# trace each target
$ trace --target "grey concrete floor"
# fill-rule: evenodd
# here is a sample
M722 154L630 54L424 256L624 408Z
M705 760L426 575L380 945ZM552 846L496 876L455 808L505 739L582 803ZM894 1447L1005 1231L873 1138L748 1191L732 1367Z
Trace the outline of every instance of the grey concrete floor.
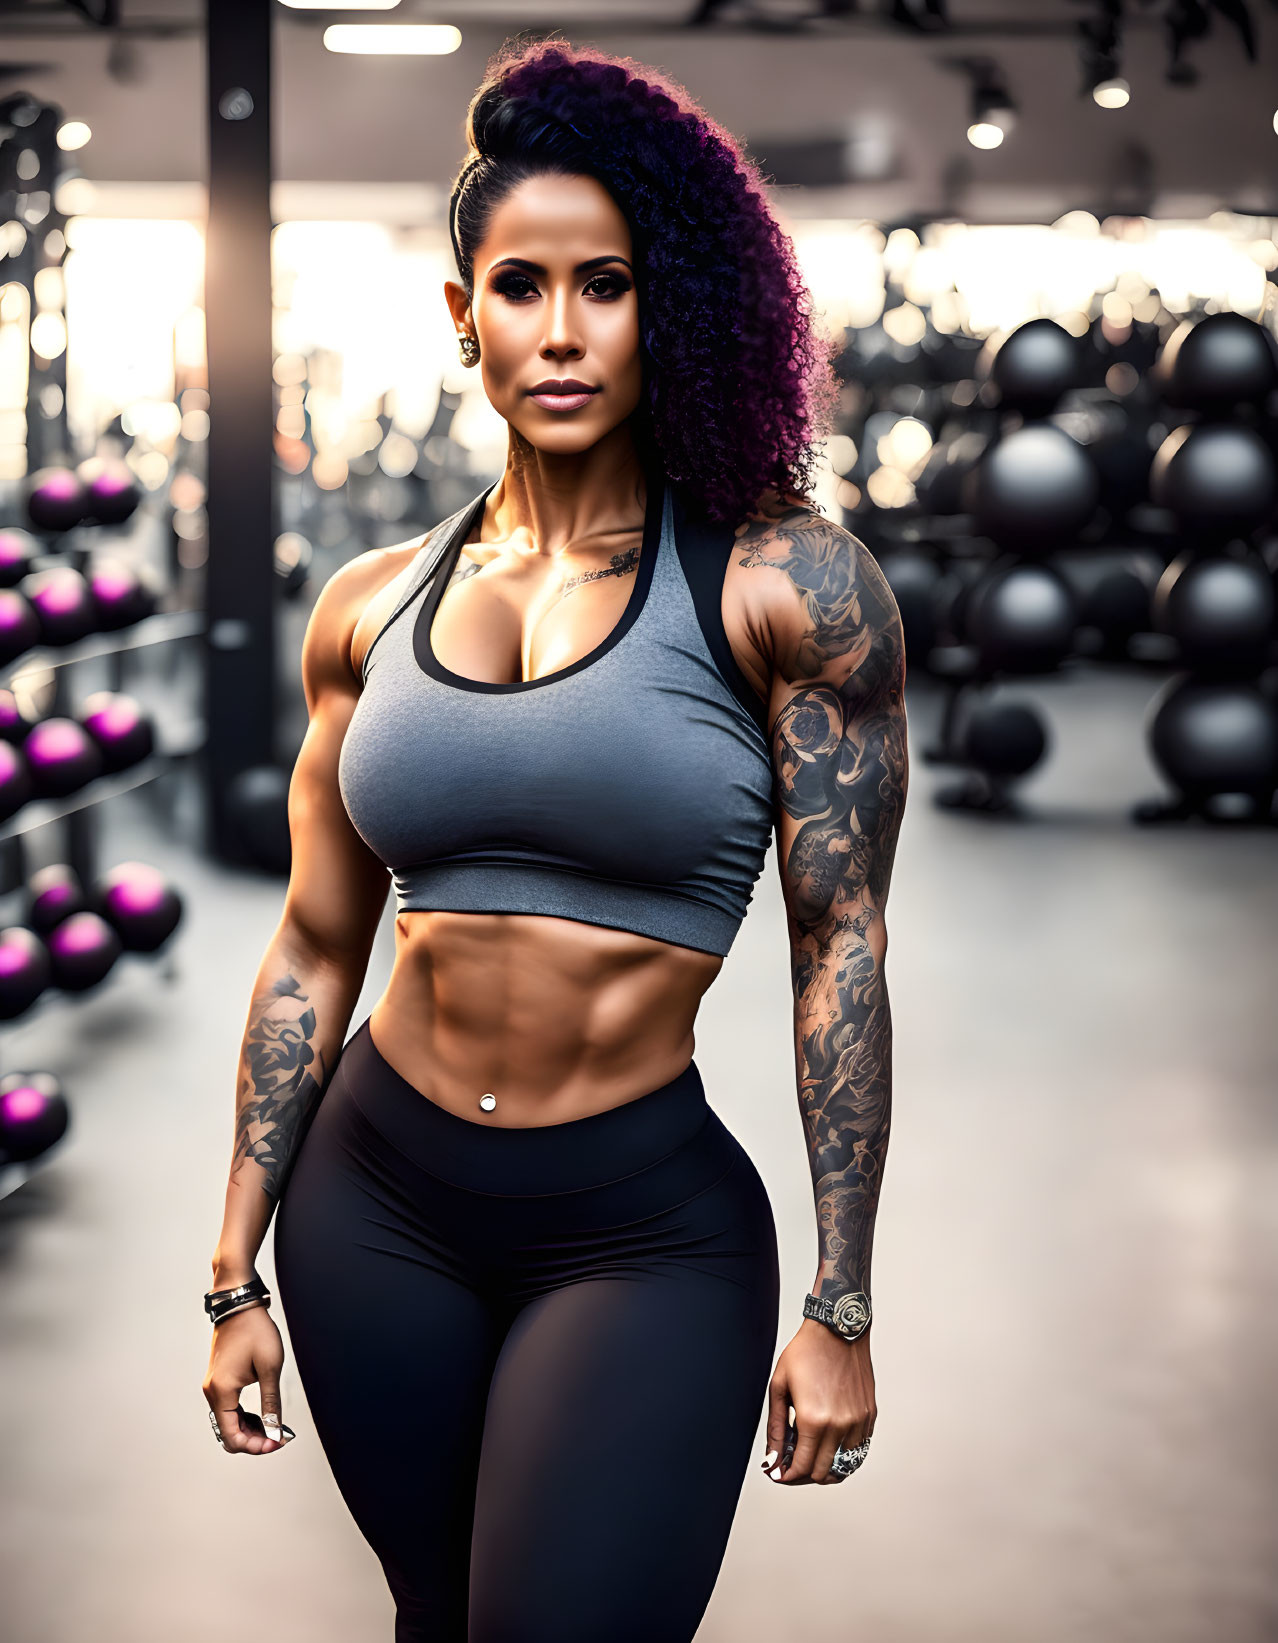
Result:
M1002 822L938 812L928 798L941 775L920 759L939 704L924 687L911 695L913 784L889 908L896 1065L894 1127L876 1236L874 1353L880 1414L870 1462L844 1486L786 1491L751 1470L700 1643L1079 1643L1271 1643L1278 1634L1278 1261L1278 1014L1273 1005L1278 839L1272 831L1138 830L1126 820L1129 803L1160 788L1142 747L1141 720L1156 678L1092 671L1007 692L1044 705L1057 741L1051 761L1024 786L1028 819ZM278 882L212 868L185 845L191 809L181 794L171 816L126 799L112 804L105 862L135 855L168 866L190 897L173 980L136 961L96 997L51 1009L3 1036L4 1066L54 1069L74 1101L74 1128L55 1159L0 1206L4 1636L24 1643L377 1643L391 1636L391 1608L376 1562L349 1520L314 1437L290 1359L284 1374L285 1414L300 1440L269 1462L226 1457L212 1441L201 1394L209 1330L200 1308L229 1160L235 1062L252 975L281 908ZM703 1008L697 1054L713 1103L754 1157L772 1193L783 1250L782 1343L791 1337L816 1261L812 1203L794 1094L784 916L772 861L735 949ZM393 1409L366 1410L369 1444L395 1442ZM383 931L358 1020L383 983L390 953Z

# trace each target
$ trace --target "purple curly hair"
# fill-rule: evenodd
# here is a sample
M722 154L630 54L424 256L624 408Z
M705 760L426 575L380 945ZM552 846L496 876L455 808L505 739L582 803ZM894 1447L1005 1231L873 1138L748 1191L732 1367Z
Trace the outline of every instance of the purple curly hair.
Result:
M554 42L506 46L492 60L467 113L468 151L452 188L450 229L461 282L473 294L473 259L496 205L526 178L547 172L596 177L629 220L636 256L646 403L634 419L637 444L709 519L735 525L752 513L767 490L811 498L816 442L827 431L835 396L831 340L819 334L791 241L771 213L760 173L737 142L672 81L633 61Z

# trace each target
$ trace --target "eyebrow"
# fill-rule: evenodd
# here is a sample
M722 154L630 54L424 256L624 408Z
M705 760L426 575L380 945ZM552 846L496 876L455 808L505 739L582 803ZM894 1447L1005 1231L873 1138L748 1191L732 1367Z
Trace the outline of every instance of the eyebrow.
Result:
M623 256L612 254L589 259L574 266L573 273L581 274L611 263L620 263L633 272L631 265ZM548 271L546 267L530 260L517 257L508 257L492 265L495 268L506 266L514 266L529 272L545 275Z

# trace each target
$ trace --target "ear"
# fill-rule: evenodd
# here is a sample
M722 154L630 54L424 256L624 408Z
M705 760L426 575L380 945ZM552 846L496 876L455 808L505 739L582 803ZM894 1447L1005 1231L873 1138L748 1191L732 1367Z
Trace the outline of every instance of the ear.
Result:
M454 281L446 281L444 288L445 297L455 329L459 332L463 330L473 331L473 324L470 299L463 286Z

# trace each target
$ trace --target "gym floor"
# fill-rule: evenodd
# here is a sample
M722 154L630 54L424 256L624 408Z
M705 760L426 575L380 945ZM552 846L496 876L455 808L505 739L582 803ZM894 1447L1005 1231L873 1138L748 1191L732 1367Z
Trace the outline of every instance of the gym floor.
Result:
M1278 1116L1272 971L1278 897L1273 831L1131 826L1129 805L1161 790L1143 747L1141 723L1157 677L1092 669L1008 692L1043 706L1057 746L1023 791L1032 819L1003 821L938 812L928 795L947 776L922 761L941 701L925 680L911 694L912 789L889 908L896 1072L893 1134L876 1237L874 1354L880 1413L870 1462L844 1486L785 1490L751 1469L701 1643L809 1643L817 1637L891 1643L1271 1643L1278 1630L1278 1422L1271 1395L1278 1366ZM391 1608L377 1563L351 1523L319 1451L289 1359L283 1409L299 1440L273 1460L229 1459L212 1441L200 1388L209 1344L202 1308L230 1153L235 1064L252 978L281 908L280 882L212 867L191 849L195 796L172 777L170 793L109 805L103 865L137 855L171 872L188 897L172 975L128 959L96 997L53 1006L4 1036L5 1068L47 1067L64 1079L74 1127L50 1164L0 1205L7 1385L0 1435L11 1507L0 1577L13 1643L371 1643L391 1637ZM811 1196L794 1092L784 915L771 859L733 953L703 1008L697 1055L712 1101L755 1158L773 1196L783 1253L782 1344L791 1336L816 1262ZM363 1411L369 1444L395 1444L395 1409ZM356 1024L382 986L391 952L386 925ZM677 1458L696 1460L697 1432L690 1423Z

